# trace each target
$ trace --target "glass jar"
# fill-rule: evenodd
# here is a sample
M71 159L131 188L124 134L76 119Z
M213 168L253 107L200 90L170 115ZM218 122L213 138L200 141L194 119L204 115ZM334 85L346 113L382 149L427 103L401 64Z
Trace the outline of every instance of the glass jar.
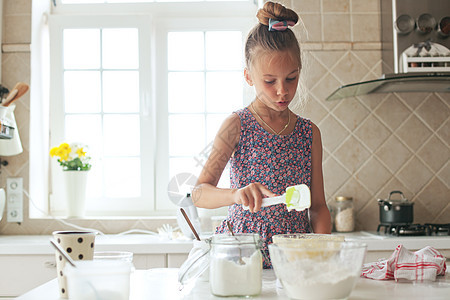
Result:
M189 253L187 260L180 266L178 273L178 281L180 284L180 291L184 286L188 285L197 280L204 281L208 281L209 279L210 252L211 248L210 246L211 238L199 240L193 240L193 247Z
M212 294L219 296L254 296L261 293L262 283L262 255L260 250L262 244L258 234L236 234L233 236L226 234L213 235L211 241L210 264L210 285Z
M353 201L352 197L347 197L339 196L335 198L334 209L334 225L337 232L350 232L354 230L355 225L354 214Z

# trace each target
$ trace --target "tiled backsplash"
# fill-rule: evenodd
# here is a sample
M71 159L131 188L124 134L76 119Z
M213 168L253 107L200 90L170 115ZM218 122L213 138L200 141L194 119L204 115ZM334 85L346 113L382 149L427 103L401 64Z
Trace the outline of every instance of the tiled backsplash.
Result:
M321 129L324 151L323 168L327 201L331 203L336 195L353 196L356 210L357 229L374 230L379 221L377 198L387 198L390 191L401 190L409 200L414 201L414 221L419 223L432 222L450 223L450 144L450 94L423 93L377 94L329 102L323 100L340 85L381 77L381 53L379 11L379 0L293 0L281 2L299 12L308 33L306 40L304 30L297 30L303 41L302 47L305 51L305 66L303 73L309 100L302 115L312 119ZM30 40L31 0L4 0L3 29L2 84L10 88L18 81L30 82ZM5 186L6 177L24 177L24 188L28 191L29 167L28 160L29 138L29 93L17 103L16 116L25 152L20 155L7 158L9 165L1 168L0 186ZM106 233L116 233L135 228L153 230L168 222L166 219L150 220L100 220L74 220L77 225L95 228ZM22 225L6 223L5 218L0 222L0 234L47 234L66 227L55 220L30 220L26 215ZM28 199L25 195L24 210L28 211Z

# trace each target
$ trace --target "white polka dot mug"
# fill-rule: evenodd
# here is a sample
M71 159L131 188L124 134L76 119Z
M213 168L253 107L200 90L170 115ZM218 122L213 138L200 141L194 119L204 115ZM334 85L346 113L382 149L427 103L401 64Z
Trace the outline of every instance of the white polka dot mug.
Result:
M85 231L53 231L53 236L56 241L70 256L74 260L93 260L95 239L97 232ZM67 279L64 273L64 268L66 264L66 261L59 252L55 253L56 260L58 284L61 298L69 298L67 287Z

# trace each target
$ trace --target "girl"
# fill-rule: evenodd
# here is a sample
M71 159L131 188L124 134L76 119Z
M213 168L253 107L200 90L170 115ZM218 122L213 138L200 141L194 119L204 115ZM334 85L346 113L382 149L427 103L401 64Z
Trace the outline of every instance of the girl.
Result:
M293 32L289 28L298 22L298 14L278 3L268 2L257 13L258 23L248 35L245 47L245 58L246 64L244 75L246 82L256 90L256 99L247 107L231 114L223 123L214 141L211 153L200 175L196 186L193 191L193 201L197 207L210 208L229 206L228 216L217 229L218 233L228 232L226 221L230 222L235 233L259 233L263 241L263 248L268 256L267 245L272 242L272 236L276 234L293 233L331 233L330 215L325 202L322 171L322 149L320 131L311 121L298 116L288 108L296 93L302 64L299 44ZM301 212L294 211L288 212L284 204L280 204L261 208L262 197L272 197L283 193L287 187L302 183L308 185L311 191L311 208ZM231 189L216 188L222 172L229 160L231 168ZM272 265L265 260L264 267L268 269ZM249 210L244 210L242 205L249 206Z

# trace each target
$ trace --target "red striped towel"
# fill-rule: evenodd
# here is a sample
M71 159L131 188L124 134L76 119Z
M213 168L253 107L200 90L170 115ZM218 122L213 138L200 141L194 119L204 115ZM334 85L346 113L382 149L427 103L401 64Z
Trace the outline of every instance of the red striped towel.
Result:
M428 246L415 252L408 251L403 245L398 245L394 252L389 259L380 261L373 263L364 264L362 270L361 277L380 280L405 279L413 281L435 281L437 275L445 275L446 267L445 258L435 248Z

